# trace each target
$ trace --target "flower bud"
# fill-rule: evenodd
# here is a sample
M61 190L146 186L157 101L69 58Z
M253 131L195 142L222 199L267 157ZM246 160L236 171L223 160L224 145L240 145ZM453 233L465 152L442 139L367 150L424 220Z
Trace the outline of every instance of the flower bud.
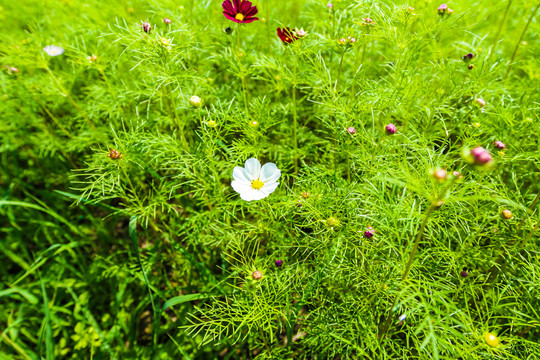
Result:
M19 69L15 67L10 67L12 66L5 65L4 68L10 73L19 73Z
M347 131L352 135L356 133L356 129L353 127L349 127L348 126Z
M372 238L375 234L375 232L372 227L368 227L368 228L364 233L364 237L368 238L368 239Z
M485 107L486 106L486 102L482 99L481 98L477 98L475 101L477 106L481 107Z
M497 347L499 344L499 340L494 333L487 333L485 334L484 335L484 339L487 344L492 347Z
M328 3L327 5L329 9L332 9L333 8L333 4L332 3Z
M255 271L252 273L252 277L254 280L258 280L262 278L262 272L260 271Z
M230 26L226 28L225 27L224 32L228 35L232 34L233 30Z
M207 125L211 127L215 127L216 126L216 122L213 120L209 120L208 122L207 120Z
M305 199L307 199L312 195L308 192L304 191L305 192L302 192L301 196Z
M511 219L513 216L512 212L510 210L506 209L502 211L502 216L506 219Z
M171 19L167 18L164 18L163 21L165 24L170 24L172 23Z
M442 169L437 169L433 172L433 176L438 182L442 182L447 179L447 174L446 170Z
M506 145L500 141L495 141L494 143L495 147L497 147L499 149L505 149Z
M469 53L467 54L461 58L464 60L462 61L469 62L474 59L475 55L471 53Z
M122 157L123 155L117 150L113 149L112 148L107 156L108 157L113 160L116 160Z
M340 224L339 220L333 217L329 217L326 221L326 224L331 227L335 226L339 226Z
M462 270L460 273L460 276L465 278L466 277L470 276L469 275L467 271L466 270Z
M469 64L467 68L470 70L474 69L474 65L473 64Z
M372 19L368 17L369 18L365 18L361 19L364 21L360 24L363 26L374 26L375 24L374 20L372 20Z
M275 264L277 267L281 267L283 265L283 261L281 260L277 260L276 259Z
M307 35L306 31L302 29L296 29L295 32L296 36L301 38L306 36Z
M457 171L453 171L452 175L458 180L459 180L463 179L463 175Z
M144 32L149 33L147 34L151 33L151 31L152 27L150 23L146 22L144 22L140 21L142 22L141 26Z
M385 128L387 134L392 135L396 133L397 129L397 127L393 124L387 124Z
M489 151L480 146L477 147L471 150L471 152L470 152L474 159L474 163L478 165L484 165L492 161L492 159L491 155Z
M448 5L446 4L442 4L438 7L438 11L439 15L444 15L446 12L448 8Z
M202 101L200 97L193 95L189 100L190 105L194 106L192 107L201 108L202 106Z

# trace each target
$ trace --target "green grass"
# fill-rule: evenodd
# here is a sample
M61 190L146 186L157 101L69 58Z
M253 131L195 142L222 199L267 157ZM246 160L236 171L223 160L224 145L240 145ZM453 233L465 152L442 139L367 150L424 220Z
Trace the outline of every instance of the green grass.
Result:
M540 359L540 290L539 195L540 31L537 1L451 1L452 16L438 16L435 1L400 2L336 0L330 10L324 0L257 0L259 22L239 25L224 18L220 1L27 1L2 3L0 17L4 31L0 41L0 284L0 359ZM245 202L231 187L233 169L252 157L276 164L281 171L280 185L267 199ZM308 35L287 46L278 39L276 27L304 28ZM468 152L478 145L490 150L493 160L486 166L472 165ZM64 47L64 54L50 58L42 49L49 44ZM447 169L448 177L438 182L432 172ZM202 108L189 105L193 94L202 98ZM492 347L484 336L494 333L500 344ZM150 35L142 31L141 20L153 24ZM386 124L396 124L396 134L385 134ZM349 36L356 38L355 44L338 45ZM469 64L461 59L470 52L476 55ZM495 148L494 140L507 144L504 151ZM370 238L363 234L371 226L376 234ZM506 220L501 211L510 210L514 217ZM477 106L476 99L484 99L486 107Z

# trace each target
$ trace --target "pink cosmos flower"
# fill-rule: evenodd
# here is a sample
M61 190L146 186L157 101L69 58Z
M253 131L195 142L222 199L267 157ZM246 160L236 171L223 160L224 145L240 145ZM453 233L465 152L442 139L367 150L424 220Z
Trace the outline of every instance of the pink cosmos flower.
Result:
M224 9L223 13L226 18L234 22L239 23L250 23L256 20L260 20L254 16L259 12L256 6L252 6L252 2L245 0L225 0L222 4L223 9Z

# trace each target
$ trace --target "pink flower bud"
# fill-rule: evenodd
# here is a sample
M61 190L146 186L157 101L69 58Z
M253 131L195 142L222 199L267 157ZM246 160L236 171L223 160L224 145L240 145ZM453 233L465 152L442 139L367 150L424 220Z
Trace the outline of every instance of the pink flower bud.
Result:
M438 169L433 172L433 176L437 181L441 182L447 179L447 174L446 170L442 169Z
M471 155L473 156L475 164L480 165L484 165L490 162L491 162L492 158L490 152L482 147L479 146L471 150Z
M477 98L475 101L478 106L480 107L484 107L486 106L486 102L482 99L481 98Z
M396 133L397 129L397 127L393 124L387 124L385 128L387 134L392 135Z
M170 24L172 23L171 19L167 18L164 18L163 21L165 24Z
M475 55L471 53L469 53L467 54L462 57L463 61L468 62L469 62L474 59Z
M353 127L349 127L348 126L347 131L352 135L356 133L356 129Z
M441 15L445 14L448 8L448 5L446 4L441 4L438 8L438 13Z
M372 238L375 234L375 232L372 227L368 227L368 229L364 232L364 236L369 239Z
M142 22L141 26L144 32L149 33L151 32L152 27L150 23L146 22Z
M494 143L495 147L497 147L499 149L503 149L507 146L505 144L500 141L495 141Z

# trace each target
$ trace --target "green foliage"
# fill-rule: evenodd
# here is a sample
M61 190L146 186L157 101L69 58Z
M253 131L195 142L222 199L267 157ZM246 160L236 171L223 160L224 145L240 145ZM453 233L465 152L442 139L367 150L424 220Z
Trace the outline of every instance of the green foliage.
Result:
M487 3L458 1L447 5L455 11L449 16L439 16L437 3L336 0L330 10L325 1L257 1L259 22L236 24L222 16L221 1L30 1L2 3L0 17L6 34L0 40L0 132L0 280L0 359L420 359L540 359L539 164L540 46L537 3L526 0ZM233 169L252 157L276 164L282 173L277 190L261 201L243 201L231 186ZM285 46L275 34L277 27L303 28L308 35ZM489 149L492 159L487 166L472 166L469 150L479 146ZM53 58L42 50L47 45L61 46L66 52ZM492 347L486 339L487 333L495 334L500 344ZM194 94L203 100L200 108L189 103ZM145 33L140 23L148 19L153 31ZM434 171L444 168L449 174L437 180ZM384 132L390 122L398 128L394 135ZM496 149L494 141L504 141L506 149ZM514 214L509 220L501 214L507 208ZM469 63L461 58L468 53L476 55Z

